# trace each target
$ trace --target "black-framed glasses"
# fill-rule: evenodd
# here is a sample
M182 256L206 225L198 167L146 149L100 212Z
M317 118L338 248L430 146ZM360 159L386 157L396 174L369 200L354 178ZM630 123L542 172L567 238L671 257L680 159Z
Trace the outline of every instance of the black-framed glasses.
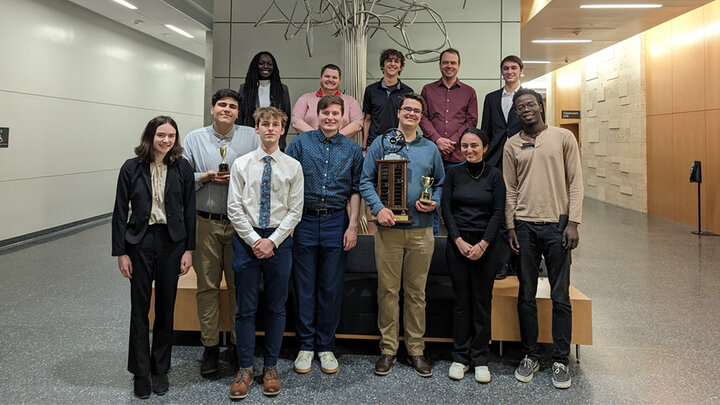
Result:
M402 107L401 110L405 111L405 112L418 114L418 115L422 113L422 110L417 108L414 108L406 106L407 107Z
M531 102L524 105L519 105L515 107L516 111L521 112L529 108L529 109L533 109L537 107L539 105L533 102Z

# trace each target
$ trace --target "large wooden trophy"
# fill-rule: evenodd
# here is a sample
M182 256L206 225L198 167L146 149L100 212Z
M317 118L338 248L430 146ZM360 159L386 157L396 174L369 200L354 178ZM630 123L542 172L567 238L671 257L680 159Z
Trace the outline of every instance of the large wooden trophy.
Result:
M407 193L406 189L407 177L407 164L409 161L397 153L405 146L404 138L401 132L396 128L384 134L382 144L386 154L382 160L376 160L377 168L377 193L381 201L385 207L393 211L395 218L395 223L402 224L410 224L412 221L407 211ZM370 220L377 221L376 216L372 215Z

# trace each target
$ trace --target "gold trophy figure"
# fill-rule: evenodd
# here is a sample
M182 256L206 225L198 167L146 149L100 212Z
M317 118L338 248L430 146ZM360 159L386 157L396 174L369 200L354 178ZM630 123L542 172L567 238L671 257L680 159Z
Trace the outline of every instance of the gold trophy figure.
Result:
M422 176L421 178L422 184L425 190L421 192L419 200L421 204L428 205L432 205L433 202L431 198L431 193L429 189L434 183L434 178L432 177Z
M227 146L220 146L219 151L222 158L222 162L219 165L218 171L221 172L228 172L229 170L229 165L225 160L225 158L227 154Z

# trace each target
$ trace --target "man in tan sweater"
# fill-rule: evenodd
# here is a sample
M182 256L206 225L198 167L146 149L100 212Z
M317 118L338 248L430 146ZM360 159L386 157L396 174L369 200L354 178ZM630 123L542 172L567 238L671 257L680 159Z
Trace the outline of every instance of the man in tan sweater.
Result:
M503 174L507 189L505 210L510 248L520 255L518 310L520 323L522 347L525 355L515 373L516 380L529 383L539 369L538 332L537 308L535 299L541 255L545 257L551 289L553 308L552 324L553 348L552 384L557 388L570 388L571 382L568 365L572 327L571 306L569 295L571 252L578 245L579 237L577 227L581 221L583 193L583 185L578 145L574 135L566 129L549 126L543 122L541 96L533 90L519 89L513 98L516 113L523 126L522 131L508 140L504 146L503 163Z

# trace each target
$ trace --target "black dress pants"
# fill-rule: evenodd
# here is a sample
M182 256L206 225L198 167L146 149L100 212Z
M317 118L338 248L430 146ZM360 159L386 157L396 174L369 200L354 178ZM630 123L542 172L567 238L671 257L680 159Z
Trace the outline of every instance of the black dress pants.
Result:
M128 371L138 376L147 376L151 374L166 374L170 366L174 308L181 261L185 245L184 241L174 242L169 236L166 225L151 225L138 245L128 245L126 250L132 264L132 276L130 280L131 294L131 311ZM149 341L149 312L153 279L155 283L155 316L153 331L152 350Z
M460 253L454 241L448 240L446 248L446 261L451 274L454 300L453 323L453 342L452 361L466 365L472 363L476 366L486 366L488 361L488 346L491 335L491 325L492 293L497 270L502 264L502 245L499 237L490 245L481 258L474 261L467 258ZM478 243L482 238L482 233L477 234L461 233L462 239L471 244Z

